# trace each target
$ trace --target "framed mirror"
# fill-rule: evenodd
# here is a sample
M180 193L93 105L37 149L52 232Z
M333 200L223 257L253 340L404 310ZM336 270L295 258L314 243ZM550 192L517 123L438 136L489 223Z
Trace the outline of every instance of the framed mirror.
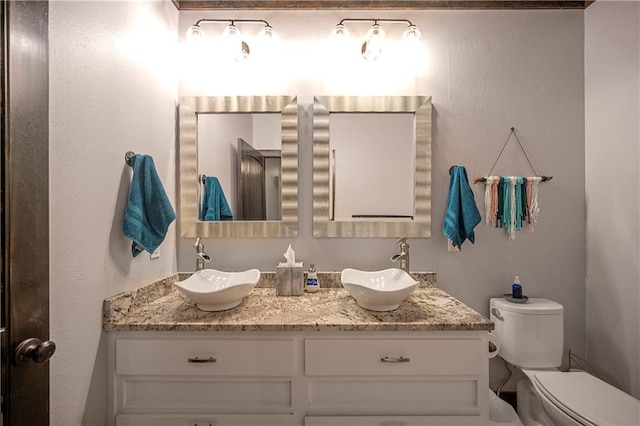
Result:
M298 115L297 98L292 96L236 96L204 97L181 97L179 108L179 148L180 236L185 237L295 237L298 233ZM224 201L223 214L209 214L206 187L214 181L218 190L216 199L220 200L220 192Z
M431 96L319 96L314 98L313 113L313 233L316 237L431 237Z

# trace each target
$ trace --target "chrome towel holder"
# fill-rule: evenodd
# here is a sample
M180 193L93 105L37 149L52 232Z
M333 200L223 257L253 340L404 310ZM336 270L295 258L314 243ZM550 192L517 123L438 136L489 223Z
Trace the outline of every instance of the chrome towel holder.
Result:
M131 158L135 155L137 155L132 151L127 151L125 154L125 161L128 166L132 167L133 166Z

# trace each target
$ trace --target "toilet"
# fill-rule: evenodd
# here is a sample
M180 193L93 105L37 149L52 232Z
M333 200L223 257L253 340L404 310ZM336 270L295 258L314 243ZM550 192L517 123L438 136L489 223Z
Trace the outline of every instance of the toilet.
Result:
M558 426L570 425L597 426L623 426L640 425L640 401L588 373L580 371L562 372L556 369L561 365L563 352L563 306L556 302L541 298L529 298L527 303L514 303L502 298L491 298L490 303L490 317L496 326L494 332L500 343L499 354L503 359L521 370L525 376L524 382L518 383L518 407L537 407L544 411L543 418L547 420L537 422ZM523 417L523 424L528 424Z

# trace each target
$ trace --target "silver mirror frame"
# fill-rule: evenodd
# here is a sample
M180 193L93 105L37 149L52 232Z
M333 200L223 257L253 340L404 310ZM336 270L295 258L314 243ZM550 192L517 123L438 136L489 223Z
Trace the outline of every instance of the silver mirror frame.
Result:
M238 238L255 237L296 237L298 233L298 115L297 96L230 96L208 97L192 96L181 97L179 108L179 149L180 233L181 237L234 237ZM282 221L222 221L214 222L198 220L198 183L197 179L198 169L197 146L198 115L212 113L281 113L282 130L281 151L281 187Z
M314 96L313 116L313 237L419 237L426 238L431 236L431 171L432 161L431 150L432 108L430 96ZM338 221L330 220L330 113L415 113L415 163L414 186L414 219L406 221Z

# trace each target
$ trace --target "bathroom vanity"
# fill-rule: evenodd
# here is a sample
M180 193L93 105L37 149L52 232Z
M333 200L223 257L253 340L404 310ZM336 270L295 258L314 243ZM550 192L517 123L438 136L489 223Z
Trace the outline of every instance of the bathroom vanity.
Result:
M317 292L298 297L276 297L274 288L268 285L254 289L237 308L220 312L203 312L172 287L177 275L107 299L104 304L104 329L108 332L109 374L109 425L293 425L297 426L471 424L488 424L488 331L493 328L493 323L437 287L420 287L393 312L374 312L361 309L343 288L323 288Z

